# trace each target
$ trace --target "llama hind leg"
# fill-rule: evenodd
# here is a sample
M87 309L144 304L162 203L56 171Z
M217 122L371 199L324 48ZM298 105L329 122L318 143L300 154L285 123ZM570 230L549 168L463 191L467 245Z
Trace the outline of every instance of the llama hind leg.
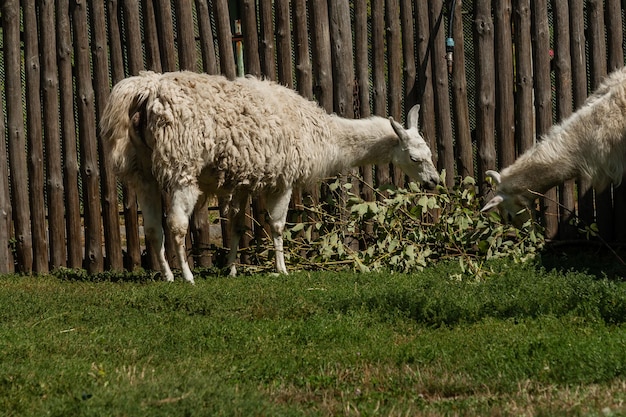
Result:
M190 283L194 283L194 278L187 260L185 245L185 239L187 234L189 223L189 219L197 201L200 193L198 189L190 186L185 188L177 189L171 191L171 203L167 218L167 225L173 236L177 254L181 267L183 278Z
M276 268L279 273L288 274L284 258L283 235L287 217L289 204L292 192L292 190L288 189L284 193L276 195L269 195L267 198L267 206L275 251L275 256Z
M146 238L150 243L155 251L157 251L157 256L161 272L165 281L173 281L174 277L165 255L164 234L162 226L162 212L161 193L156 181L148 183L143 183L136 188L137 198L142 212L144 227Z

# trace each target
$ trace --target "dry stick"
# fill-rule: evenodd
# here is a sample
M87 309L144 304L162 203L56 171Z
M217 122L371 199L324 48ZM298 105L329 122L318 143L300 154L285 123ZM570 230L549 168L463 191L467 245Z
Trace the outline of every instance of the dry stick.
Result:
M591 227L572 210L568 208L559 202L546 196L546 195L531 190L527 190L532 194L538 197L544 198L544 199L554 203L562 208L575 218L577 221L587 227ZM610 251L617 259L622 265L626 265L626 263L608 243L599 233L595 236L598 237L602 244L607 247Z

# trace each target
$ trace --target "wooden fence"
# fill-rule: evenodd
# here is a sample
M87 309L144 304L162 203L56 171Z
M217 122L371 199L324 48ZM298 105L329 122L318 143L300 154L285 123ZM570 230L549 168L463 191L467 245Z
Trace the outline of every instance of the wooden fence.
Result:
M404 111L417 102L422 104L421 130L431 145L439 168L446 170L446 183L451 186L458 177L475 176L482 185L485 170L507 166L555 122L572 113L610 70L624 65L622 6L620 0L476 0L472 2L433 0L121 0L84 2L73 0L3 0L0 11L2 23L0 69L3 98L0 133L7 139L0 148L0 272L44 272L57 267L85 268L90 271L131 269L141 264L142 252L140 218L132 191L120 191L98 139L98 121L113 83L144 69L167 71L182 69L224 74L232 79L244 72L275 79L344 117L390 115L402 120ZM574 237L567 210L575 210L585 221L596 221L607 241L626 241L626 206L624 186L596 195L586 185L572 181L549 193L544 219L549 235L566 239ZM195 212L189 246L194 248L196 265L207 265L211 261L205 252L211 235L205 206ZM361 170L362 180L374 186L390 182L402 185L404 179L392 166ZM451 67L446 59L446 40L449 32L455 43ZM256 218L262 218L262 201L254 201L251 210Z

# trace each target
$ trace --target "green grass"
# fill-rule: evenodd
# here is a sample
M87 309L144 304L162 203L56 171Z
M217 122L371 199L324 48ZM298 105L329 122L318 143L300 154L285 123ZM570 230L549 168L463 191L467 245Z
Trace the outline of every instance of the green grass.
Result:
M607 278L600 272L587 270L563 271L502 263L491 265L497 273L482 282L456 280L458 265L441 263L416 274L368 274L313 272L294 273L289 276L257 275L228 278L210 275L197 277L197 285L158 282L142 275L86 277L68 272L46 277L0 277L0 414L10 416L139 416L184 416L417 415L626 415L626 285L617 273Z

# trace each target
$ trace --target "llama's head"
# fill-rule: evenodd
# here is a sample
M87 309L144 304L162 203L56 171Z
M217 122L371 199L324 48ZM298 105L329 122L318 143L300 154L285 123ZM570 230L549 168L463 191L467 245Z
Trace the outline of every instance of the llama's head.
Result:
M418 127L420 105L415 105L409 112L407 116L407 122L408 128L405 129L391 117L389 119L393 128L399 139L399 147L393 152L392 163L402 169L410 178L415 180L429 189L433 189L440 183L440 177L432 161L432 154L428 145L420 134Z
M527 221L531 218L529 207L529 202L526 196L509 190L506 183L502 181L501 173L489 169L486 173L488 177L492 178L496 185L497 189L496 194L480 211L485 212L497 208L505 221L510 222L515 226L519 228Z

